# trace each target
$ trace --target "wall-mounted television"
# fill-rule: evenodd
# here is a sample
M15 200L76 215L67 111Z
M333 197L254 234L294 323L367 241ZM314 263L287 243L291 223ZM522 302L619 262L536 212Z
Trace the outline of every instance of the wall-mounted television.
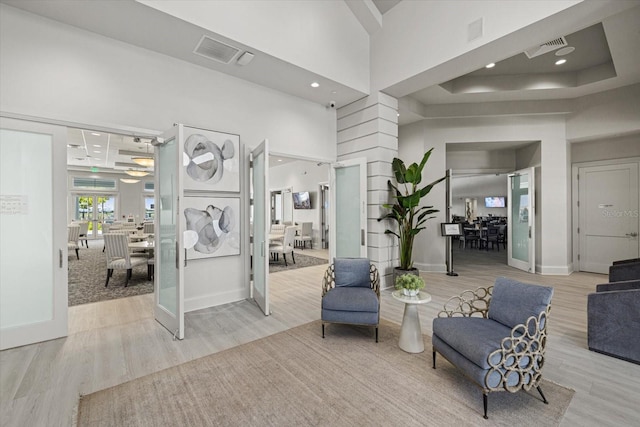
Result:
M492 196L490 197L485 197L485 207L488 208L505 208L506 206L505 201L505 197L503 196Z
M293 201L294 209L311 209L311 204L310 195L308 191L301 192L293 192Z

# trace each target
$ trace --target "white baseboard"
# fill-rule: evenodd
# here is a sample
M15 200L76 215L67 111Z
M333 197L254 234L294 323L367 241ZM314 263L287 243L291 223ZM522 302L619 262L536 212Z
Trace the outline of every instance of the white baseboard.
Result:
M414 267L419 269L422 272L433 272L446 273L447 271L446 264L432 264L418 263L414 263Z
M236 289L225 292L200 296L195 298L185 299L184 304L184 309L185 313L211 307L247 299L249 295L249 288L245 289Z
M542 275L569 275L573 272L573 268L572 264L564 266L536 266L536 272Z

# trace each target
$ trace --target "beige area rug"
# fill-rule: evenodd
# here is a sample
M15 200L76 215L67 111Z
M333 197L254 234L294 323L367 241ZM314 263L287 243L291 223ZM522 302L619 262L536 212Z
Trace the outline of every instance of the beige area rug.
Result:
M438 357L438 369L432 369L430 337L424 336L426 352L419 354L408 354L398 348L399 325L384 321L380 328L380 342L376 345L371 328L329 324L323 341L319 320L277 334L143 377L81 398L79 406L78 426L395 426L449 426L453 425L504 426L524 425L551 426L558 425L573 396L574 391L547 381L543 381L542 388L550 404L543 404L536 391L515 393L502 392L489 394L489 421L482 419L482 393L443 358Z

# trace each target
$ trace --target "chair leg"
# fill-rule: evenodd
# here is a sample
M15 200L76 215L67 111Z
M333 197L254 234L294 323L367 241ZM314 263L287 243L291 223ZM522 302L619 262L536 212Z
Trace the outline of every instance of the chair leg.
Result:
M325 325L326 324L322 323L322 337L324 340L325 336Z
M283 253L283 255L285 266L285 267L289 266L287 264L286 254Z
M537 386L537 389L542 398L544 403L547 404L548 404L548 402L541 389L540 386Z
M436 369L436 352L434 349L432 353L433 365L433 369Z
M108 286L109 280L112 274L113 270L114 269L108 269L107 272L107 276L105 286L106 287Z
M375 329L375 337L376 343L380 342L378 340L378 326L376 326Z
M131 278L132 274L132 269L127 269L127 273L126 277L125 286L126 288L128 285L129 279Z
M79 259L79 250L77 247L75 250L78 261Z
M484 419L488 419L487 412L488 401L488 397L486 392L483 392L483 401L484 415Z
M291 255L292 259L294 264L295 264L295 260L294 253L292 250Z

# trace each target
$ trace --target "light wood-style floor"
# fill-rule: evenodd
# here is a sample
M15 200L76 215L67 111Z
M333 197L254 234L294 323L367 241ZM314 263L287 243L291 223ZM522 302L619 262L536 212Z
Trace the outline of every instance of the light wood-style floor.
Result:
M326 265L270 274L272 316L264 316L253 302L247 300L190 313L186 317L186 339L173 342L171 335L153 319L151 294L69 308L69 337L0 352L1 426L67 426L71 424L79 395L93 392L318 319L320 315L320 282ZM458 278L436 273L423 274L434 301L419 308L424 334L431 335L431 321L448 298L466 289L491 285L497 276L502 275L533 283L552 285L555 289L551 318L545 376L549 380L574 389L576 393L560 425L566 426L640 426L640 366L588 351L586 347L586 295L606 279L603 275L575 273L568 277L531 275L500 264L461 262L456 267ZM402 322L403 306L391 297L390 289L382 292L382 318L398 323ZM481 400L478 396L478 411L480 420ZM327 340L331 334L331 324L327 330Z

